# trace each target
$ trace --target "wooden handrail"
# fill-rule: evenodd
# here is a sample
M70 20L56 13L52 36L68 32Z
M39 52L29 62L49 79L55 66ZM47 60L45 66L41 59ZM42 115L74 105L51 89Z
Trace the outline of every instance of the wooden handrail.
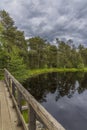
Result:
M25 130L36 130L36 118L38 117L48 130L65 130L62 125L51 116L51 114L49 114L43 106L35 100L35 99L21 84L13 77L7 69L3 69L5 70L5 80L8 87L9 91L14 103L14 107L15 106L18 113L18 114L20 121L23 125ZM22 116L21 115L21 111L22 107L21 103L21 99L22 95L26 101L28 105L29 113L29 120L28 127L26 126ZM18 92L17 101L15 98L15 92L16 88Z

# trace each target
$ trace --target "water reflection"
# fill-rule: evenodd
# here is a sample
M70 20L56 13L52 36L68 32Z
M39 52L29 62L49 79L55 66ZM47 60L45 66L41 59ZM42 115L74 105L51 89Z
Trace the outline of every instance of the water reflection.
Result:
M66 72L68 73L52 73L40 75L36 77L28 79L24 84L25 87L26 85L26 89L42 104L57 120L67 129L65 130L87 130L87 93L87 73L70 73Z
M66 95L70 99L77 90L79 94L86 90L87 88L87 73L70 73L66 72L68 73L56 73L46 74L40 75L36 77L28 79L24 84L24 85L29 92L40 102L46 101L46 96L49 92L51 93L55 93L55 91L57 91L57 95L56 95L55 99L57 102L59 98L64 96Z

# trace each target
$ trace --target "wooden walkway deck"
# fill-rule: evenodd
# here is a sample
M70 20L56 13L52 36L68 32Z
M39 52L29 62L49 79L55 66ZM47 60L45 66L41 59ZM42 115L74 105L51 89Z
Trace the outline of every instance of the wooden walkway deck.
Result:
M22 130L24 129L20 126L17 126L18 121L17 116L15 109L13 109L12 105L12 101L9 96L9 94L7 88L6 86L5 88L5 84L4 81L0 81L0 130Z
M49 114L43 106L41 106L29 92L15 79L8 70L4 69L5 73L4 72L5 79L5 83L4 81L0 81L0 130L65 130L65 128ZM24 111L27 112L27 122L25 122L25 120L23 116L23 113ZM27 111L24 110L25 106L27 110ZM22 103L23 101L25 104L25 105ZM39 125L37 124L38 122L39 124ZM20 124L20 126L17 125ZM14 109L13 107L14 105ZM40 124L40 128L39 126Z

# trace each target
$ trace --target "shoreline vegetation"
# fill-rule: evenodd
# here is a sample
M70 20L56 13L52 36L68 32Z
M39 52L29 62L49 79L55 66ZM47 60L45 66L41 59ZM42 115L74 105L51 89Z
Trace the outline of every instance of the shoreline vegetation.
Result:
M44 68L42 69L37 69L27 70L27 74L25 79L24 80L24 81L29 78L34 77L38 75L39 75L47 73L58 72L87 72L87 68ZM0 74L0 78L1 80L5 78L3 77L4 75L4 70L0 70L1 71ZM14 77L16 78L15 75Z
M87 68L45 68L43 69L38 69L28 70L28 75L29 73L28 78L42 74L56 72L87 72Z

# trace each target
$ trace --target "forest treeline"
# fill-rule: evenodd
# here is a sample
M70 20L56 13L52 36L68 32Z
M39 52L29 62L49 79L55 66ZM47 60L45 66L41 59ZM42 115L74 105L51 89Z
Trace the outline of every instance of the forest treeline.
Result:
M14 21L13 20L10 16L5 10L1 10L0 13L0 69L6 68L10 71L15 75L21 76L21 80L22 79L27 76L27 70L30 69L49 68L82 68L87 67L87 48L80 44L78 47L75 47L72 40L69 40L65 42L57 38L55 40L55 45L45 40L38 36L30 38L26 40L25 35L24 37L24 32L19 30L15 25Z

